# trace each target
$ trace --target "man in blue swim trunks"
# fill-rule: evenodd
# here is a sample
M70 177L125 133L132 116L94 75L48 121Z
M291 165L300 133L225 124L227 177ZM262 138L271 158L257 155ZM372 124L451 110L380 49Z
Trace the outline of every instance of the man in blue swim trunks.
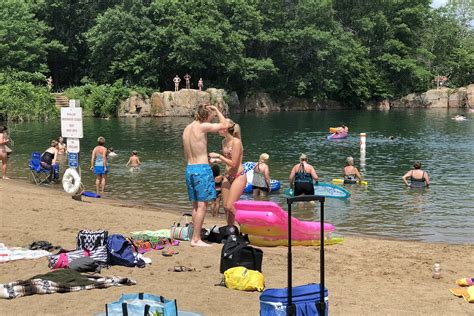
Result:
M205 104L198 106L194 121L187 126L183 132L183 143L185 156L187 164L185 176L189 199L193 204L193 211L192 215L194 228L193 236L190 242L191 246L211 246L201 240L201 230L207 210L208 202L216 198L216 194L213 174L208 162L207 139L207 133L212 132L218 133L218 131L229 127L225 118L217 107ZM218 117L219 123L211 123L215 116Z

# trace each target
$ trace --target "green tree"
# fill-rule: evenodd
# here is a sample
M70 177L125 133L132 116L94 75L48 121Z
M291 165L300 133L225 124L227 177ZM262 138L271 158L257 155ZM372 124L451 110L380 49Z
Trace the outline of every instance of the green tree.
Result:
M450 85L456 87L465 85L474 82L474 32L473 25L467 21L473 21L472 10L469 15L469 9L463 1L452 1L449 5L440 8L431 12L431 18L427 27L424 33L424 40L426 49L432 53L434 57L429 68L433 78L437 75L443 75L448 76Z
M32 6L21 0L3 0L1 5L0 12L0 72L24 71L25 72L41 72L43 73L48 71L47 62L47 54L49 49L57 48L56 42L47 41L46 35L49 30L45 23L36 19L32 10Z
M44 21L50 28L48 35L49 40L56 40L66 48L62 50L53 50L48 55L48 64L56 85L62 87L80 83L81 78L88 75L89 70L88 59L89 50L85 38L85 34L95 22L96 17L107 9L123 1L118 0L28 0L36 3L35 7L37 10L36 14L40 20Z

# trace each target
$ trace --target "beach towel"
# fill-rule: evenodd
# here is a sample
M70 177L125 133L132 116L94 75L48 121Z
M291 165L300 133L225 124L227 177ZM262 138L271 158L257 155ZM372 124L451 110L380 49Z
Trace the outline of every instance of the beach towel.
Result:
M0 298L9 299L37 294L43 294L64 293L95 289L102 289L114 286L127 285L135 285L137 281L127 278L123 278L114 276L88 275L84 275L69 269L53 271L43 275L38 275L29 280L19 280L4 284L0 284Z
M452 294L459 297L463 297L465 301L470 303L474 303L474 286L470 286L466 288L463 288L449 289Z
M148 241L156 243L163 238L170 238L171 236L171 229L162 229L154 231L149 230L141 231L131 232L131 237L135 240L148 240Z
M7 247L2 243L0 243L0 263L5 262L16 260L25 259L36 259L50 255L49 251L41 250L31 250L19 247Z

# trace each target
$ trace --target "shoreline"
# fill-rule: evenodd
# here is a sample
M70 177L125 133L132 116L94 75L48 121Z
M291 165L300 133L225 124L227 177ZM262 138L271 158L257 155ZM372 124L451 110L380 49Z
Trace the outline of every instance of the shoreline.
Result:
M346 236L343 244L326 246L326 285L329 290L329 309L331 314L339 315L362 314L367 315L398 314L465 315L472 313L473 306L452 295L448 289L456 287L455 279L472 276L474 264L474 244L460 245L389 240L377 238L354 236ZM198 312L208 315L259 315L259 293L237 291L216 286L222 279L219 269L221 245L214 244L206 249L190 247L188 242L183 242L176 248L180 254L170 257L164 257L156 250L145 255L154 262L143 269L112 266L102 270L102 274L129 277L137 281L137 285L64 294L36 295L8 300L0 300L0 313L7 315L25 314L25 305L33 313L39 315L57 315L67 310L70 315L83 315L104 312L104 304L117 300L122 293L132 293L145 292L177 299L178 309ZM118 233L126 235L137 230L168 228L180 215L173 212L171 208L158 210L105 200L86 198L81 202L74 200L66 193L13 180L0 181L0 214L1 222L0 241L8 246L25 246L37 240L45 240L68 249L75 247L75 237L80 229L107 229L109 234ZM294 286L319 281L319 247L293 247L293 282ZM259 247L264 251L263 272L267 289L286 287L286 247ZM20 260L0 264L0 284L48 272L47 259L42 258L35 260ZM168 272L169 267L180 265L195 267L197 272ZM438 280L432 279L432 270L434 262L441 262L442 278ZM224 223L223 219L206 216L204 227ZM242 306L246 306L246 311L242 314Z
M136 200L130 200L122 199L119 197L110 197L106 196L107 197L93 200L98 203L112 205L118 207L128 208L149 210L153 212L165 212L171 215L180 216L181 213L190 212L190 210L179 206L174 210L168 209L166 203L159 203L163 206L159 206ZM411 239L400 239L388 236L375 234L371 235L359 233L354 233L346 232L339 234L336 229L335 235L344 237L356 237L390 241L409 242L414 242L430 244L449 245L472 245L467 242L459 242L431 241ZM213 220L225 226L225 220L222 206L218 217L212 217L211 213L209 208L206 217L207 220ZM63 191L61 183L53 185L55 187L48 186L43 189L52 189L57 190L54 192L60 192L69 195ZM34 185L26 179L20 178L21 179L11 178L11 180L27 185ZM83 201L92 199L82 196Z

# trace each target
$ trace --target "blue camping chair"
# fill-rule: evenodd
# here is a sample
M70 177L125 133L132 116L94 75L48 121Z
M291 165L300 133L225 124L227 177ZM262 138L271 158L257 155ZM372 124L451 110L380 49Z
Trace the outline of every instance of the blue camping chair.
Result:
M52 174L59 174L59 166L60 165L56 164L52 166L53 170L45 168L41 165L41 153L36 151L32 153L31 159L29 162L29 166L32 179L37 185L47 182L51 182Z

